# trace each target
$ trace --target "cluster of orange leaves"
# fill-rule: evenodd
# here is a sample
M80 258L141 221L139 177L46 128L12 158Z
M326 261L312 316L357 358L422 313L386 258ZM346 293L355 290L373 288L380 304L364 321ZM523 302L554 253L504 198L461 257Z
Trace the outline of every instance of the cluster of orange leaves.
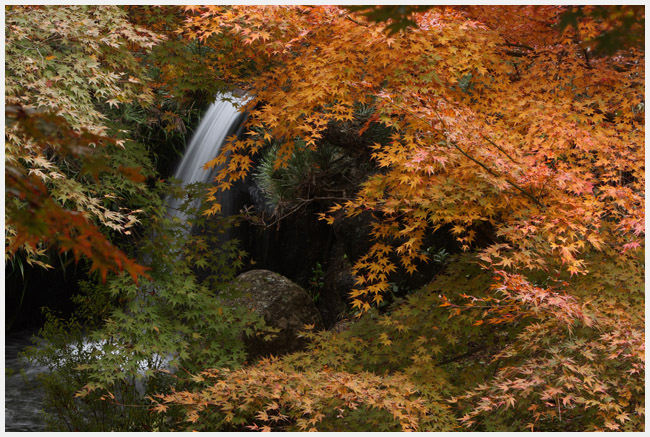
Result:
M628 260L644 247L644 50L624 46L614 55L596 55L595 43L627 14L639 14L639 9L613 9L611 16L599 19L589 6L574 26L558 27L567 6L506 7L438 7L416 16L417 28L390 35L364 17L335 6L309 7L188 7L186 34L208 43L213 35L227 35L239 42L232 56L253 58L260 66L260 76L238 84L252 97L247 106L250 130L243 138L231 138L220 155L205 165L220 169L208 198L246 176L251 162L243 157L257 154L272 138L280 143L277 166L286 166L299 138L316 148L327 127L353 118L358 107L372 107L374 112L359 134L374 122L393 129L389 139L373 147L371 156L381 170L369 178L354 198L334 207L320 218L332 223L341 212L353 217L367 211L373 215L372 236L376 244L353 266L358 288L350 292L353 306L364 311L381 302L389 286L389 275L400 267L411 272L428 259L422 244L426 233L447 226L465 251L473 248L479 229L493 229L492 242L476 253L482 265L496 273L493 297L453 306L453 312L479 305L491 307L476 324L512 322L532 317L539 321L518 338L518 352L535 343L535 337L570 336L559 355L580 352L570 339L574 327L607 331L623 312L601 312L594 317L589 295L573 296L573 290L559 278L574 278L588 273L593 252ZM520 388L524 395L572 368L549 357L547 348L524 365L500 370L504 393L515 374L527 375ZM608 343L605 338L589 343L586 354L602 355L617 344L626 352L634 371L642 373L643 335L632 321L629 328L607 333L617 340ZM606 410L597 414L611 430L627 418L614 416L606 409L622 405L599 397L599 389L580 379L569 383L568 390L584 382L586 395L560 399L564 406ZM499 393L499 384L480 388L466 398L485 393L484 403L463 420L469 424L475 416L498 407L511 407L515 399ZM533 421L562 416L552 388L543 392ZM542 272L558 278L548 286L534 285L526 276L529 272ZM582 377L603 367L592 364L581 368ZM629 334L630 344L619 344ZM208 214L220 209L216 202Z
M494 358L507 361L509 357L520 356L522 346L526 347L526 357L515 365L507 365L500 368L494 380L481 384L452 401L469 400L472 409L459 420L467 426L474 424L481 415L490 414L499 409L525 409L530 420L526 427L532 431L556 423L562 423L563 417L576 424L576 430L615 431L638 430L645 416L644 404L645 346L643 330L634 326L624 319L614 321L610 319L607 326L599 326L600 334L590 338L568 336L551 320L530 324L515 342Z
M354 267L359 287L353 294L353 306L365 309L380 301L388 286L388 274L397 268L390 254L397 254L401 267L412 273L426 257L421 244L426 231L449 225L464 249L469 249L476 240L476 226L490 224L499 240L481 251L480 259L498 269L562 269L573 275L589 271L583 254L609 246L621 252L640 247L644 228L644 197L643 54L634 48L612 57L588 57L589 43L608 24L586 19L561 33L549 27L558 21L564 7L496 7L436 8L417 17L418 29L389 36L378 27L338 7L268 7L190 7L187 22L188 36L208 41L211 36L226 34L242 43L232 56L249 56L273 66L243 86L251 94L249 131L245 139L234 139L205 167L220 167L210 198L248 173L252 156L272 138L282 139L277 166L286 165L298 137L314 148L330 123L351 119L360 104L374 107L373 121L391 127L394 132L386 145L377 144L371 156L384 171L370 178L354 199L332 208L332 214L342 208L349 216L370 210L378 220L372 231L377 243ZM220 210L216 202L208 214ZM334 216L322 216L331 223Z
M158 395L153 411L164 412L172 405L184 405L190 427L200 427L202 413L212 410L222 413L225 423L232 423L237 416L247 418L253 422L247 426L249 430L270 431L277 427L293 426L297 431L318 431L317 426L326 416L325 412L335 410L339 419L344 419L346 415L362 406L386 411L400 424L403 431L418 431L420 421L425 420L429 410L410 381L403 375L380 376L370 373L363 375L332 371L328 369L314 372L286 372L280 368L275 360L264 360L254 367L232 371L226 370L207 370L194 377L195 382L209 382L209 386L203 390L174 392L166 395Z

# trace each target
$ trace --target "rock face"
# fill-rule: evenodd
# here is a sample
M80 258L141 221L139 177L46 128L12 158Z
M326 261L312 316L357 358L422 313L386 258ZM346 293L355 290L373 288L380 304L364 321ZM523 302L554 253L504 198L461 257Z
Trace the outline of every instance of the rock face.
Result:
M257 357L271 354L279 355L301 349L306 345L306 341L298 336L299 331L304 330L304 325L313 324L316 330L324 329L321 317L311 298L305 290L282 275L266 270L251 270L240 275L231 283L231 287L225 297L233 301L235 305L244 306L255 311L263 317L267 325L280 330L274 339L267 341L254 337L246 337L245 342L250 357Z

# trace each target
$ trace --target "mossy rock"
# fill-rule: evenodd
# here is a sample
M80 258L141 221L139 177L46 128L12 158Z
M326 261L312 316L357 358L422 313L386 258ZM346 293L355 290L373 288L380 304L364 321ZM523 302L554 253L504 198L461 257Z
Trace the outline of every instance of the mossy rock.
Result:
M308 293L301 287L282 275L266 270L251 270L240 275L234 279L228 291L222 296L236 305L245 307L257 313L263 317L267 325L278 330L273 339L268 340L255 336L245 337L245 344L250 358L271 355L275 356L303 349L306 345L305 339L300 336L300 332L305 330L305 325L313 325L313 329L318 330L324 329L321 316Z

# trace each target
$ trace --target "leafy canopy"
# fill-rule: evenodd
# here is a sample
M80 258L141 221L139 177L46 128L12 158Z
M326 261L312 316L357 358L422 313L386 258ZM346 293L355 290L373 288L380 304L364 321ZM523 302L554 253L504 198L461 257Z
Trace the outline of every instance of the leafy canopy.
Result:
M425 232L447 226L464 250L476 249L476 261L493 275L488 294L443 296L440 305L454 315L482 308L473 325L510 325L525 329L514 333L516 341L491 358L511 360L489 383L467 392L465 399L481 399L462 420L466 425L489 421L491 412L513 409L512 389L526 400L520 411L530 428L553 426L564 417L579 428L620 429L633 414L643 417L643 407L621 414L640 395L629 387L612 397L621 380L605 362L614 355L632 376L643 372L643 318L633 280L620 290L622 295L592 303L600 288L580 281L582 276L613 272L607 258L641 276L637 261L644 245L644 53L635 39L616 38L618 28L638 32L644 12L639 8L611 8L550 6L434 8L412 17L418 25L392 34L360 15L336 6L187 7L186 35L218 49L225 36L235 41L228 52L234 59L253 59L260 67L258 77L241 77L239 84L253 97L248 106L250 130L244 138L233 138L207 166L221 168L207 198L215 202L217 191L227 189L251 171L252 156L274 141L278 168L286 166L298 143L317 149L330 123L353 120L356 104L375 108L366 125L378 123L393 131L385 143L376 143L371 154L379 169L361 187L357 195L331 209L351 216L372 213L374 246L354 266L357 287L350 294L353 306L365 311L382 302L392 272L400 268L413 273L428 257L422 246ZM618 51L598 50L612 36ZM320 217L333 223L334 214ZM216 202L208 214L220 211ZM566 408L578 416L568 419Z
M609 24L586 16L577 25L561 33L551 28L561 18L562 7L511 8L473 7L466 10L438 8L418 16L418 28L393 36L338 7L190 7L187 34L208 42L213 35L227 34L242 43L231 55L266 60L275 67L248 81L247 88L251 95L249 124L253 127L246 138L232 141L207 167L223 165L216 179L220 189L226 189L250 171L251 158L272 138L279 139L276 165L285 166L300 137L308 147L316 147L330 121L352 119L355 104L372 104L376 112L371 120L394 129L387 146L376 145L372 158L383 171L366 182L356 197L339 206L352 216L368 209L381 219L373 231L378 244L355 267L359 290L353 294L354 305L368 309L369 301L380 302L388 283L387 274L396 269L387 254L395 250L404 269L413 272L426 257L421 246L423 230L449 224L461 245L468 250L476 239L476 227L485 223L494 230L494 243L481 250L480 259L493 268L538 270L579 274L589 271L584 253L610 249L622 253L640 246L643 229L643 71L642 52L633 47L612 57L587 57L588 45Z

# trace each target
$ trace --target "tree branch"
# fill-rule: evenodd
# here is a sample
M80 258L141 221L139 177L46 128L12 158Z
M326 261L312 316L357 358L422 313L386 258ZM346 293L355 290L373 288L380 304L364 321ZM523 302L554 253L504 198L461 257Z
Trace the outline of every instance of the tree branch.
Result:
M534 51L536 50L532 47L524 44L517 43L513 43L506 41L503 45L510 47L520 48L525 49L530 51Z
M431 108L442 125L444 129L445 138L447 136L446 144L451 145L469 159L477 164L487 171L490 174L495 177L504 177L506 182L530 199L540 207L545 208L545 205L540 202L535 196L517 184L506 177L498 174L491 169L485 164L479 161L470 155L455 142L449 140L448 135L449 131L446 124L439 114L435 109ZM391 101L384 99L388 103L404 111L406 114L418 119L433 127L430 120L427 120L416 114Z
M506 152L499 146L491 140L485 136L483 135L480 136L494 146L511 160L513 163L518 164L520 164Z
M486 346L478 346L462 354L457 355L446 360L437 362L436 365L444 365L449 363L454 362L469 356L486 349Z
M346 19L360 26L366 27L366 28L371 26L364 24L352 18L348 15L346 15L345 18Z

